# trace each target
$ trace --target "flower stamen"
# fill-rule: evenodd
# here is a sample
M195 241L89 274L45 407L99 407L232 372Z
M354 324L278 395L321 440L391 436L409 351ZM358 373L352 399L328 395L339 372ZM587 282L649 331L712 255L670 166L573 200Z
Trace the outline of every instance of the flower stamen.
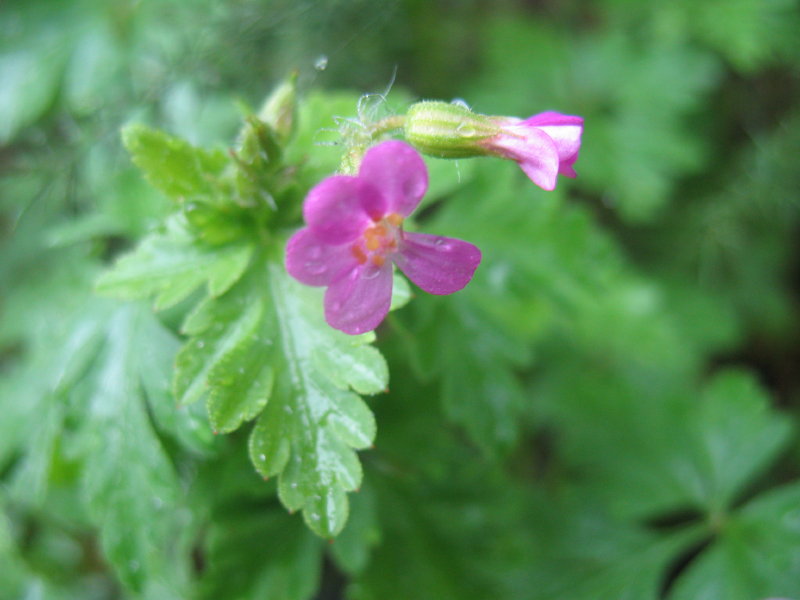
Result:
M358 244L356 244L351 247L351 252L358 262L361 266L367 262L367 256Z

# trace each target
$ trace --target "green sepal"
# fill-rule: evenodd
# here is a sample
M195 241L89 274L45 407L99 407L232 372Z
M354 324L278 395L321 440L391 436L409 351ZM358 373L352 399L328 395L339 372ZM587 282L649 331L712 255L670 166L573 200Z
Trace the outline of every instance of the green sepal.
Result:
M421 152L440 158L463 158L488 155L487 150L481 145L482 141L499 133L501 129L492 118L472 112L469 108L461 104L441 102L423 101L410 106L405 118L405 139Z

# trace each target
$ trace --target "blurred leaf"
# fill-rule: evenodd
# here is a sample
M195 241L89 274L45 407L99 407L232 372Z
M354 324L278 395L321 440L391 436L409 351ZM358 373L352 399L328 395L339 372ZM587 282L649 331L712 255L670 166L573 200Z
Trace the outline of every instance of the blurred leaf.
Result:
M154 318L148 311L136 306L124 306L114 312L108 325L108 335L87 393L80 449L85 461L82 480L82 491L91 520L99 527L104 552L124 583L132 589L152 598L183 598L186 585L190 515L182 504L183 490L171 463L150 424L139 374L139 362L152 341L142 335L147 332L146 323ZM163 370L171 367L167 364L156 365Z
M159 429L176 439L185 448L206 455L213 446L213 436L205 411L201 405L195 405L184 407L178 405L172 393L172 368L175 363L175 357L180 346L178 339L155 319L147 318L139 322L138 340L146 340L148 351L141 354L139 361L140 377L155 424Z
M83 24L83 29L79 31L76 42L65 72L65 99L70 108L77 113L88 113L101 108L107 103L110 96L124 84L120 79L126 66L124 49L120 45L121 40L116 37L109 23L104 19L93 19L89 17Z
M701 103L718 76L719 66L711 56L679 43L660 41L654 37L642 42L623 31L604 31L600 34L575 37L573 33L535 21L499 15L493 18L485 28L483 70L472 87L471 99L479 112L523 117L550 109L585 116L586 124L580 158L575 167L580 176L575 184L562 180L561 186L587 188L598 194L627 220L634 222L651 221L664 207L677 177L699 171L706 154L704 140L689 129L686 119Z
M699 3L686 1L678 3L683 19L680 25L691 31L701 40L707 43L724 56L740 71L752 72L766 63L774 62L777 56L784 53L796 42L795 33L800 24L800 13L796 3L789 0L712 0Z
M441 374L440 397L447 417L453 422L463 427L474 442L489 454L504 454L515 445L519 438L520 419L526 400L522 386L515 371L523 368L530 357L525 346L474 307L459 298L449 299L447 310L436 321L437 345L434 351L438 358L437 364Z
M3 117L0 121L0 146L8 143L24 128L35 122L52 105L58 90L65 61L65 57L62 48L65 41L62 30L51 27L44 27L13 45L6 43L0 44L0 113Z
M288 516L279 510L261 511L244 513L240 511L223 516L215 521L208 535L207 569L203 576L201 597L215 600L223 597L232 600L256 600L266 598L277 600L305 600L311 598L317 590L321 573L321 542L302 525L298 518Z
M458 600L499 597L498 578L492 576L492 565L482 561L492 543L480 538L488 531L480 526L486 524L479 508L459 503L459 499L440 500L434 506L421 490L414 491L385 481L378 483L378 501L381 529L381 543L375 548L368 568L355 577L347 590L347 597L353 600L392 600L412 597L422 600ZM470 552L465 553L459 550L469 546ZM458 523L457 527L449 527L453 522Z
M689 130L687 119L701 103L718 76L719 68L712 57L684 46L653 42L643 47L635 47L629 38L621 35L606 35L601 37L585 39L577 48L575 60L575 85L582 87L581 92L596 99L594 107L588 107L585 115L588 125L577 168L581 179L578 183L596 190L603 195L603 200L619 211L624 218L633 222L651 221L663 210L678 177L699 171L707 155L704 139ZM614 105L614 112L609 115L598 111L605 105ZM602 79L590 76L589 72L606 74Z
M6 515L5 498L0 494L0 595L10 598L15 597L20 597L28 575L20 559L12 533L9 520Z
M719 374L708 383L701 400L695 407L697 417L691 421L696 429L694 434L700 442L698 453L698 463L706 475L707 486L704 493L706 505L711 508L730 506L747 483L769 464L786 445L792 432L791 424L785 416L771 409L769 398L751 374L744 372L727 371Z
M346 526L331 546L332 555L337 565L345 572L351 575L355 575L361 572L367 567L374 547L380 543L381 535L378 518L375 493L369 485L365 484L359 492L351 497L350 515Z
M681 551L689 550L701 537L697 528L662 536L622 523L616 523L589 510L575 511L563 506L559 512L550 516L557 523L555 527L551 524L541 547L542 555L535 560L526 576L531 591L530 598L537 600L560 600L567 597L573 600L656 600L662 597L661 590L669 569Z
M725 518L719 525L720 530L718 536L701 556L677 581L673 591L669 596L669 600L693 600L699 598L717 598L729 600L748 600L752 598L790 598L800 596L800 580L797 575L800 555L800 487L795 483L763 495L746 506L738 513Z
M698 510L712 519L729 509L745 488L775 457L788 441L790 428L786 418L770 409L769 400L750 375L733 371L721 373L708 382L697 400L690 391L665 381L644 381L638 384L624 384L601 367L584 365L580 381L571 376L551 389L542 388L559 420L564 419L563 442L565 455L585 470L584 484L588 492L599 495L619 514L629 517L666 517L681 511ZM573 364L564 366L564 375L579 367Z

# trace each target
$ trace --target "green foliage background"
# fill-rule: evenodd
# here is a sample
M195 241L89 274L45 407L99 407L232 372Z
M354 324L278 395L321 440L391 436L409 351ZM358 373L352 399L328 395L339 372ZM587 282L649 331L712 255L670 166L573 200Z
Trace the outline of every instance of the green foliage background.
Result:
M798 277L800 106L800 7L792 0L716 0L552 2L176 0L10 0L0 6L0 588L0 598L410 599L739 600L800 596L800 499ZM537 190L513 164L497 160L429 161L432 185L415 225L426 231L463 238L479 245L485 258L470 287L449 298L399 290L396 309L375 335L349 339L322 324L318 292L295 284L280 268L280 250L307 189L337 167L341 148L324 144L341 119L403 111L409 100L463 98L479 113L524 116L550 109L586 117L578 180L562 180L556 193ZM295 68L300 92L296 135L287 145L242 118ZM273 144L268 157L248 151L247 140ZM363 92L382 93L396 73L392 94L358 99ZM239 160L230 159L240 130Z

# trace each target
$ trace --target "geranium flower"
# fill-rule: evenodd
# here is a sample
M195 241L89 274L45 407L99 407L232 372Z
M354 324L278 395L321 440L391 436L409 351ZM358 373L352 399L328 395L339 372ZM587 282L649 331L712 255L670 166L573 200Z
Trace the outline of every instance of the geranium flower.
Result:
M315 286L327 286L324 301L326 321L333 327L349 334L358 334L374 329L385 317L390 307L394 264L419 287L432 294L450 294L463 288L471 279L481 259L480 250L472 244L455 239L405 231L402 222L418 205L428 186L427 169L420 155L409 145L400 141L386 141L369 149L363 159L357 176L334 175L323 180L310 191L305 200L303 212L307 225L288 240L286 251L286 268L291 275L304 284Z
M583 127L583 118L576 116L565 115L555 112L544 112L522 120L514 118L494 118L495 122L501 127L501 132L479 142L489 153L515 160L530 179L537 185L546 190L554 190L558 174L573 178L577 176L573 166L578 157Z

